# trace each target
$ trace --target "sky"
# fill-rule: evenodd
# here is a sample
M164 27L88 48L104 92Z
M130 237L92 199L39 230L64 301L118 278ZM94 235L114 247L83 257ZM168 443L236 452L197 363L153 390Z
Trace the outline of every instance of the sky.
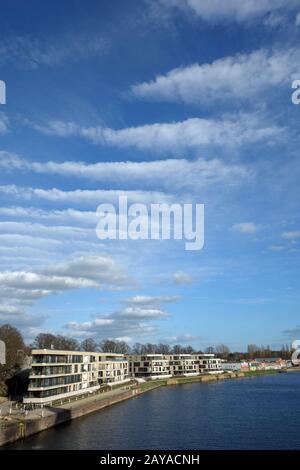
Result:
M300 337L299 299L300 185L299 143L300 107L292 103L292 81L300 78L300 0L120 0L56 1L49 2L12 0L0 3L0 79L6 83L6 104L0 104L0 322L19 327L29 343L41 332L69 335L81 340L88 337L124 340L130 344L138 342L191 344L196 350L225 342L232 351L245 350L249 343L264 344L276 348ZM202 251L186 251L183 240L99 240L96 234L98 204L117 204L119 194L127 195L129 203L196 203L205 205L205 241Z

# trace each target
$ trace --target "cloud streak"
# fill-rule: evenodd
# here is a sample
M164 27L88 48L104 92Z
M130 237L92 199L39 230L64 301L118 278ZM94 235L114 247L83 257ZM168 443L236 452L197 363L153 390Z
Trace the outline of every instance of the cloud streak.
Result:
M244 145L261 142L268 143L282 138L283 129L275 125L265 122L257 113L236 115L232 117L228 116L218 119L191 118L183 121L166 123L157 123L120 129L118 130L99 126L93 127L84 127L73 122L51 121L45 125L37 124L31 124L38 132L63 138L72 137L80 137L88 140L94 144L124 148L131 147L138 150L158 152L170 151L174 153L185 150L195 150L208 147L225 147L232 149Z
M151 161L133 162L129 161L123 162L100 162L89 164L83 162L67 161L62 163L50 161L43 163L25 160L14 154L0 151L0 168L7 172L17 171L30 172L35 172L39 174L71 176L77 178L82 178L103 183L109 182L116 185L121 185L125 187L132 186L136 188L145 188L171 190L180 190L188 188L205 187L224 181L237 181L251 175L250 171L245 165L228 163L216 158L209 160L198 158L194 160L180 159L171 159Z
M39 67L56 67L69 62L76 62L84 60L88 58L101 56L106 53L109 47L108 41L104 38L98 35L92 36L86 34L82 35L78 31L76 35L68 34L60 37L56 37L46 41L31 37L30 35L19 35L3 38L0 42L0 64L12 64L20 68L31 69L35 69Z
M176 8L187 12L188 14L197 16L203 20L212 23L216 23L226 21L242 23L263 17L266 15L281 11L285 12L298 6L297 0L248 0L246 1L236 0L160 0L160 4L166 8Z
M279 50L271 50L263 49L247 54L240 54L216 60L211 63L201 64L195 64L185 67L181 67L171 70L167 74L157 76L153 81L132 85L131 92L133 96L152 101L158 101L181 102L194 105L195 104L215 105L217 103L235 100L239 102L247 100L251 100L259 94L267 92L273 88L289 84L298 74L300 63L300 51L297 46L289 49ZM239 2L243 4L248 2Z

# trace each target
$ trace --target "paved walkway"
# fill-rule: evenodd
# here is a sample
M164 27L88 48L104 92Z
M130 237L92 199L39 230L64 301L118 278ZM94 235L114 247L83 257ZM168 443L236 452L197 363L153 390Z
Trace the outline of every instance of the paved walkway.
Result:
M92 394L84 398L73 399L72 401L66 403L54 405L53 408L47 407L40 409L35 409L26 411L22 410L19 405L16 409L16 402L6 401L0 405L0 423L6 421L33 420L38 419L42 417L50 416L57 413L59 409L65 410L69 410L77 408L87 404L113 397L118 395L125 391L132 389L132 386L123 384L125 385L119 388L106 392Z

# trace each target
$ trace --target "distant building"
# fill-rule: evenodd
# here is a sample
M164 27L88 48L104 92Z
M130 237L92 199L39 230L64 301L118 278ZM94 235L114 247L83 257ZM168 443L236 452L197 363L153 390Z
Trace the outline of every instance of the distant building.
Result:
M237 372L241 371L241 363L239 362L222 362L222 369L225 371Z
M279 357L276 357L272 358L256 358L254 363L258 364L258 368L264 369L265 370L280 369L286 367L287 367L287 361Z
M288 362L279 358L258 358L251 361L231 362L222 362L222 367L224 371L239 371L243 372L261 370L265 370L280 369L287 366Z

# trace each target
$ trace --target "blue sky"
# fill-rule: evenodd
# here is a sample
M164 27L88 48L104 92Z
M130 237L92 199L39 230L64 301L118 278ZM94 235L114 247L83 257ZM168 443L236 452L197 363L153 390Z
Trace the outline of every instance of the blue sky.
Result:
M245 349L248 343L269 344L276 347L299 337L299 250L300 232L299 209L299 107L291 104L292 81L300 78L300 2L295 0L228 0L225 8L222 0L90 1L66 1L40 2L31 0L27 2L13 1L1 4L0 27L0 80L6 81L7 103L0 106L0 320L19 327L29 342L42 330L86 338L122 338L129 342L179 342L201 348L225 342L232 350ZM115 203L120 190L132 202L192 202L205 204L205 245L202 251L185 251L183 241L99 241L96 236L96 207L103 202Z

